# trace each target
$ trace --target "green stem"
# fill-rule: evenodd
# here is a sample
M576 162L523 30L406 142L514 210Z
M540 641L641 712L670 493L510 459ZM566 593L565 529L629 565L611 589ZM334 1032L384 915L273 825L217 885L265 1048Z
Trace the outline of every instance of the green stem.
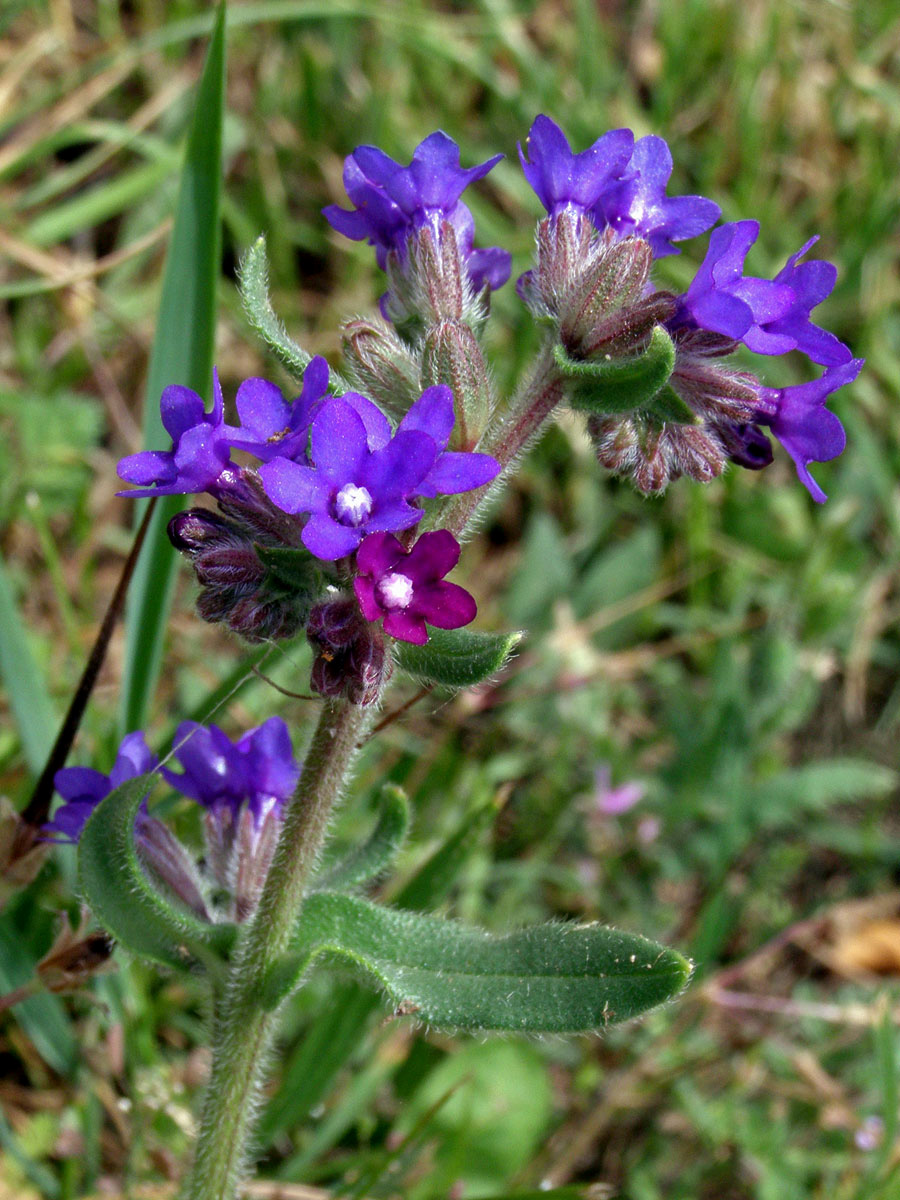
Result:
M331 812L344 787L357 749L369 728L375 706L362 708L340 700L326 702L311 742L295 795L292 799L255 916L238 945L214 1029L212 1071L203 1106L193 1169L184 1194L186 1200L233 1200L246 1161L260 1081L276 1027L277 1013L262 1009L259 1002L270 968L289 948L307 885L327 832ZM505 475L538 434L562 396L562 381L549 344L539 357L532 374L502 422L482 447L499 459ZM486 492L455 496L441 514L441 525L459 535L469 526Z
M298 786L287 810L281 835L256 913L238 947L214 1035L214 1053L211 1076L204 1101L194 1167L185 1192L186 1200L233 1200L246 1159L260 1078L274 1034L277 1014L260 1009L259 998L270 965L286 952L295 928L302 899L327 832L331 811L342 791L358 747L370 724L373 708L361 708L342 700L325 703L305 760Z
M552 339L538 356L533 371L501 422L482 441L478 450L491 454L501 465L501 472L491 486L453 496L441 506L434 523L435 528L445 528L458 537L472 527L477 510L488 496L507 479L513 467L532 444L563 397L564 380L554 359Z

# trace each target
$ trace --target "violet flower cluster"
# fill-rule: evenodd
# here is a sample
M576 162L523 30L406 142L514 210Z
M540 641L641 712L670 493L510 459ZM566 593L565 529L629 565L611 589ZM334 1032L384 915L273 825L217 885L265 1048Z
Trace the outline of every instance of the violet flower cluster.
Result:
M682 422L667 421L646 412L594 415L588 423L601 464L632 477L641 491L656 492L681 473L703 480L719 474L728 460L754 470L770 464L773 455L764 430L771 431L795 462L800 479L819 503L826 497L809 473L809 463L834 459L846 444L842 425L824 405L833 391L856 378L862 364L836 336L813 323L811 313L832 291L837 275L834 265L820 260L802 261L817 239L808 241L771 280L745 275L744 262L760 231L756 220L727 223L712 231L704 261L684 295L656 292L648 276L651 260L679 252L674 243L705 233L720 216L718 205L700 196L669 197L665 194L674 163L665 141L655 136L635 140L630 130L607 132L585 151L574 153L561 130L545 115L534 121L521 160L526 177L549 215L539 228L538 266L519 280L519 292L536 313L558 319L562 343L574 360L633 354L654 324L661 324L674 341L676 358L669 385L688 409ZM777 388L719 363L741 343L755 353L772 357L797 350L825 371L808 383ZM593 299L592 289L605 286L618 271L625 303L588 329L577 323Z
M588 414L587 427L600 463L650 494L682 475L709 481L731 463L757 471L773 461L770 433L784 446L814 500L826 499L808 466L837 456L845 444L844 428L825 402L863 366L845 344L811 317L835 286L836 270L831 263L806 258L817 239L809 240L772 279L746 274L745 261L760 232L753 219L716 225L721 209L705 196L667 194L674 162L664 139L613 129L578 153L550 118L540 115L519 154L525 176L547 213L537 226L537 259L516 283L519 296L549 330L534 413L517 410L518 396L504 414L479 340L491 293L508 279L511 256L500 248L476 249L473 215L462 199L466 187L486 177L501 156L463 168L458 146L440 131L426 137L405 167L373 146L359 146L345 161L344 181L353 209L330 205L324 215L339 234L372 244L389 283L380 318L347 322L343 343L350 390L340 390L321 356L307 360L299 396L288 400L274 383L256 377L241 383L236 394L236 423L229 424L217 376L211 412L192 390L174 384L163 392L160 409L172 449L130 455L118 467L135 496L208 492L219 509L190 508L170 523L171 542L191 560L201 586L198 611L252 641L291 637L304 628L316 654L310 686L321 695L374 704L392 664L391 639L423 645L430 627L457 630L475 618L475 600L445 577L459 560L460 544L440 522L452 498L484 488L512 464L554 406L564 399ZM727 361L740 346L763 357L798 352L822 371L804 383L777 386ZM706 254L692 281L680 296L657 288L650 279L653 263L711 228ZM256 468L233 460L234 451L257 458Z
M211 921L222 915L243 921L254 908L274 851L285 805L296 786L300 773L285 722L274 716L234 741L215 725L204 727L188 720L178 726L171 754L181 767L179 772L159 762L140 731L128 734L122 742L109 775L87 767L63 768L55 774L55 786L64 801L44 828L45 839L76 844L92 812L106 796L128 780L156 771L180 794L196 802L203 811L206 846L205 870L201 871L190 854L161 821L149 814L145 797L135 822L135 842L144 865L171 893L202 919ZM225 913L219 900L218 891L227 903Z
M249 640L290 637L306 626L319 659L313 671L313 687L323 695L349 695L358 703L372 703L378 696L385 659L377 623L392 637L421 644L427 641L426 624L455 629L475 618L476 603L462 588L442 581L459 557L459 544L447 530L415 539L414 527L422 521L430 501L486 486L498 474L499 464L487 453L449 449L455 421L453 393L443 384L425 388L394 429L380 407L358 391L329 395L329 368L324 358L314 357L305 369L300 396L288 402L275 384L255 377L240 384L236 399L238 425L226 423L221 388L215 378L213 409L206 413L201 398L188 388L167 388L162 397L163 424L174 440L171 452L145 451L120 461L121 478L142 485L125 495L184 494L204 490L216 499L219 512L197 507L178 514L168 528L173 545L191 559L203 589L197 606L205 620L222 621ZM354 609L352 653L339 680L330 666L343 633L329 629L327 618L353 598L356 578L371 579L372 544L380 547L386 535L412 565L401 588L388 610L369 605ZM232 459L234 449L256 456L258 468L237 465Z

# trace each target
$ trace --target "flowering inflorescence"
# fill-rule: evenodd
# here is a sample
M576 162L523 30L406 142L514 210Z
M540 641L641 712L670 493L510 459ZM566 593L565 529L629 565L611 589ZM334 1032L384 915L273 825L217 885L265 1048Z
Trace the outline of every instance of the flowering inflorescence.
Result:
M826 498L809 473L808 463L836 457L845 445L841 422L823 406L831 393L857 376L862 364L838 338L813 323L810 312L831 293L837 274L832 263L802 260L817 239L801 248L772 280L744 275L744 261L760 230L756 221L726 223L712 232L704 262L683 295L655 290L649 274L654 259L679 252L674 243L702 234L718 220L719 206L700 196L666 197L673 162L664 140L651 136L635 140L628 129L608 132L583 153L573 153L561 130L544 115L534 121L522 159L527 178L549 215L539 224L537 266L519 280L519 293L536 314L556 321L563 350L578 364L597 362L597 398L588 426L601 464L631 477L642 492L657 492L681 473L704 481L721 473L728 460L755 470L773 461L765 429L772 431L794 460L801 479L818 502ZM675 357L665 386L634 400L633 407L604 412L603 365L641 352L657 326L670 338ZM796 349L826 369L816 381L779 388L767 387L751 374L722 364L741 343L756 354L779 355Z
M45 839L77 844L89 818L103 799L123 783L155 771L184 796L196 802L203 811L206 851L204 869L200 870L190 854L163 823L149 813L145 797L135 821L135 843L144 866L173 895L196 915L209 922L225 916L242 921L253 911L274 852L285 804L293 792L300 774L285 722L275 716L233 742L220 728L187 721L178 725L171 754L183 769L176 771L161 763L138 731L124 737L109 775L87 767L64 768L55 773L55 786L64 801L44 828Z
M549 356L534 375L538 399L527 388L501 413L479 340L490 296L510 276L510 254L499 248L475 249L473 216L461 197L468 185L485 177L501 156L463 169L458 147L441 131L426 137L405 167L373 146L358 147L345 161L344 182L354 209L329 206L324 215L339 233L371 243L390 283L378 318L350 320L343 333L346 369L357 390L339 391L323 357L307 361L299 397L288 401L276 385L258 377L241 383L236 396L237 425L228 425L218 376L210 413L196 393L177 385L164 390L160 409L173 449L132 455L119 464L122 478L139 486L131 495L210 493L219 509L190 508L170 522L170 540L192 560L201 588L199 613L253 640L289 637L305 628L316 653L311 685L318 693L373 704L391 663L390 638L422 645L430 626L455 630L474 619L475 601L444 577L459 559L459 543L441 519L452 510L460 533L477 500L455 508L449 499L483 488L511 465L546 416L562 399L584 412L599 463L651 494L681 475L709 481L731 462L756 471L773 461L769 432L783 444L814 499L825 500L808 467L836 456L844 446L843 426L824 404L863 365L839 339L813 322L811 312L833 289L837 272L829 262L806 260L813 238L771 280L744 274L745 258L760 233L755 220L726 223L711 231L705 260L682 295L656 288L650 277L655 260L680 253L677 244L712 229L721 212L707 197L667 195L674 160L663 139L614 129L577 154L549 117L537 116L521 154L521 168L548 215L538 223L536 262L517 281L517 292L536 318L550 327ZM741 346L766 357L798 351L824 370L810 382L774 388L727 360ZM256 468L234 462L233 451L256 457Z

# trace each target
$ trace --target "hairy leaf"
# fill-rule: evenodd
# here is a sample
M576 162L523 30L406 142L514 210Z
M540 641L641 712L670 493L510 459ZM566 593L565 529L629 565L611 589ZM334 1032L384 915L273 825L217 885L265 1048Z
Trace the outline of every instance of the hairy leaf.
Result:
M667 383L675 366L675 350L672 340L663 327L658 325L654 329L647 349L639 355L625 358L598 358L587 360L572 360L561 345L557 345L554 352L557 364L568 381L568 400L575 409L597 414L629 413L638 410L654 411L654 399ZM683 405L686 416L665 416L661 419L692 422L695 416ZM676 411L670 400L664 405L667 413Z
M240 266L240 289L243 305L251 326L293 377L299 382L311 359L310 355L292 340L272 307L268 289L268 265L265 236L260 235L245 255ZM334 391L347 390L337 372L329 371L330 389Z
M394 784L385 784L381 790L379 798L381 809L379 820L369 839L323 875L316 885L323 890L343 890L366 882L376 876L390 864L403 842L409 825L409 806L405 792Z
M140 804L158 778L153 772L124 782L103 799L87 822L78 842L78 866L82 894L98 920L118 942L134 954L171 967L183 968L198 960L209 963L229 953L236 935L236 926L224 923L210 926L182 907L173 904L155 888L139 862L134 840L134 823Z
M495 634L460 629L454 630L430 629L428 642L423 647L401 642L397 644L396 659L398 666L421 681L456 688L468 687L488 679L501 669L524 636L522 631Z
M446 1028L558 1032L587 1031L632 1018L678 993L687 982L692 968L681 955L646 939L598 925L550 924L532 927L497 937L452 921L382 907L356 897L317 892L306 899L298 925L296 951L273 970L267 1000L274 1005L289 992L315 958L324 955L336 957L364 970L382 986L400 1011Z

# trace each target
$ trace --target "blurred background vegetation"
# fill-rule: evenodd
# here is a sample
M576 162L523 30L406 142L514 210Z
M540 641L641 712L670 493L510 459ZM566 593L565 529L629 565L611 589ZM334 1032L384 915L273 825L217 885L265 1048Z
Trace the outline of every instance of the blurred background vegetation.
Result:
M437 126L461 143L464 163L508 155L471 196L480 243L508 246L517 273L527 268L538 206L517 168L515 145L541 110L561 122L577 149L618 125L666 136L676 161L673 189L714 197L727 220L753 216L763 228L748 269L768 275L813 234L840 277L819 318L868 360L862 376L833 400L849 434L846 454L814 472L832 498L812 504L784 455L760 475L734 471L704 489L680 480L663 499L645 500L598 471L579 422L566 418L549 432L463 559L485 628L527 628L523 651L496 685L452 698L431 696L369 744L339 823L338 846L368 826L376 784L389 776L409 789L417 820L388 901L443 910L497 930L550 916L606 921L672 944L698 961L693 989L672 1007L602 1038L459 1040L388 1018L374 994L326 970L289 1007L263 1112L258 1197L510 1197L540 1194L666 1200L887 1200L900 1194L897 1146L900 821L894 772L900 725L900 518L898 206L900 23L893 0L854 4L813 0L389 3L372 0L275 0L230 6L224 220L216 357L227 397L251 373L286 380L247 333L234 283L239 257L261 231L268 235L275 306L298 341L338 365L340 319L371 310L383 285L368 247L339 240L319 215L323 204L342 201L341 160L359 142L374 142L402 161ZM0 737L0 787L20 806L71 694L130 542L131 505L116 498L116 459L139 448L144 381L187 122L212 18L208 6L183 0L4 0L0 19L0 546L36 668L33 719L24 732L7 709ZM39 995L0 1015L0 1197L170 1196L186 1159L193 1102L206 1068L201 990L119 959L80 996ZM179 719L205 712L222 680L243 681L215 717L232 735L278 711L302 738L310 710L249 673L243 648L193 615L194 584L183 569L148 737L160 748ZM0 992L26 981L73 901L73 855L62 848L0 915ZM115 641L71 760L108 770L115 754L122 643ZM496 296L488 338L500 386L507 389L534 347L534 332L510 285ZM615 783L642 781L646 795L628 814L607 817L599 808L595 772L606 763ZM283 688L305 691L310 658L301 641L270 656L265 669ZM703 239L658 266L660 281L680 290L703 256ZM767 382L799 381L800 364L769 360ZM172 812L189 838L192 814Z

